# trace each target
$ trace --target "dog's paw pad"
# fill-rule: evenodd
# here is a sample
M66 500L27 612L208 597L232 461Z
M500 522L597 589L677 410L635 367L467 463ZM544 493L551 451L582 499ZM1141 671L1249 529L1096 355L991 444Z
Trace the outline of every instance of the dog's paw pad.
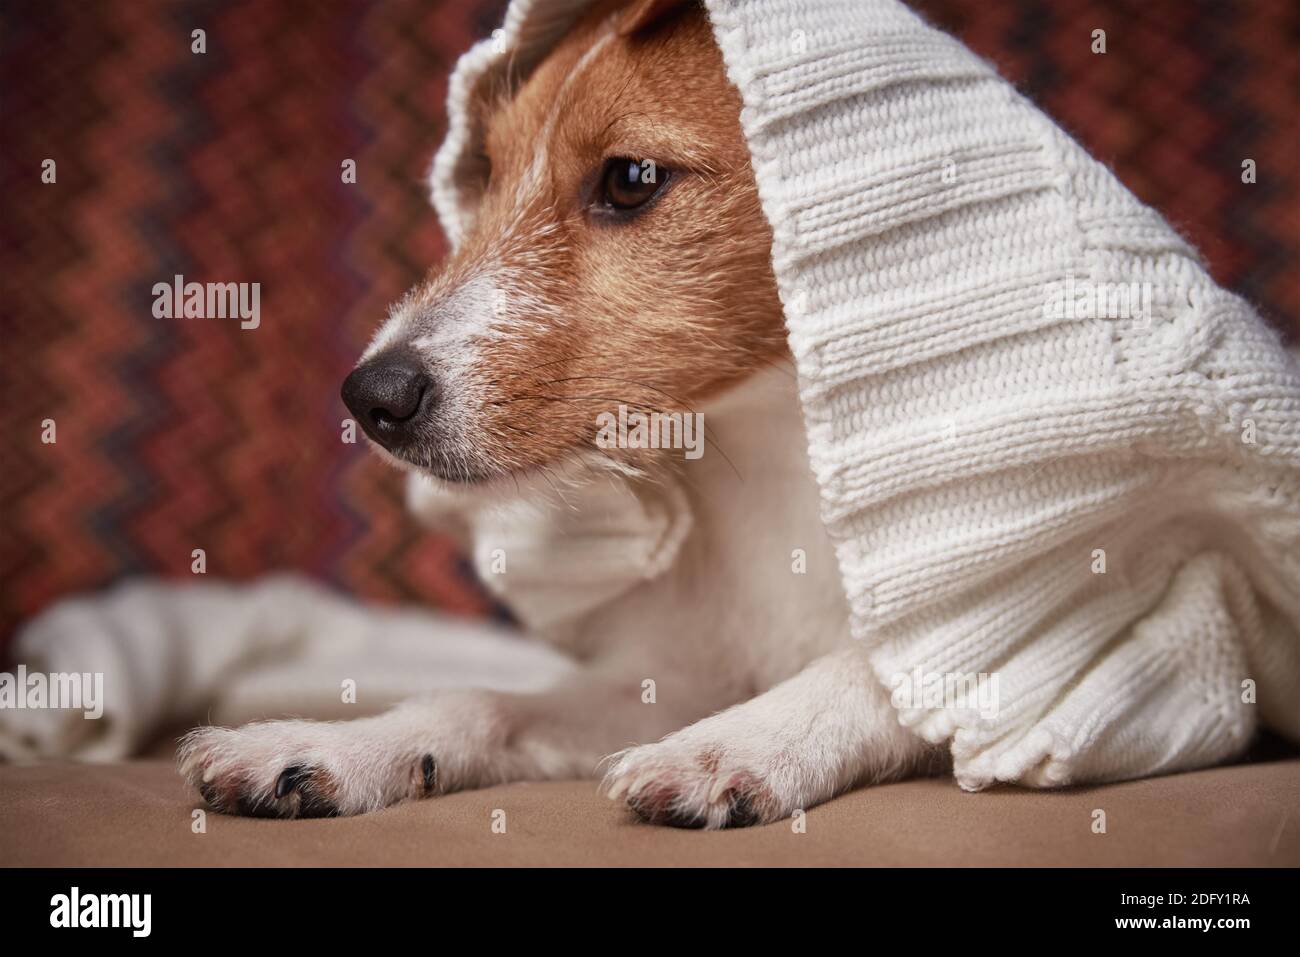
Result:
M772 803L764 790L755 784L749 776L741 774L736 776L720 789L714 788L714 793L701 801L696 784L651 783L628 794L626 801L629 808L640 820L657 825L693 829L746 827L764 822L764 815L759 807Z
M237 730L209 728L190 733L182 745L179 757L180 771L212 809L219 812L262 817L316 817L333 816L340 813L341 791L335 774L323 766L326 762L312 758L285 761L284 753L299 750L292 738L298 728L265 724Z
M294 763L262 782L259 775L237 766L207 767L194 783L201 797L214 811L248 816L290 818L336 816L339 812L335 797L338 789L327 771Z
M178 754L181 773L215 811L245 815L296 818L343 816L373 811L404 800L425 798L448 790L443 769L432 752L413 750L375 737L364 724L352 722L327 723L287 721L259 723L236 729L210 728L196 730L185 738Z
M622 800L637 818L651 824L684 828L711 829L749 826L776 820L780 815L779 803L760 778L747 770L730 765L724 751L716 748L680 751L670 739L658 744L633 749L621 756L606 778L605 787L610 798Z

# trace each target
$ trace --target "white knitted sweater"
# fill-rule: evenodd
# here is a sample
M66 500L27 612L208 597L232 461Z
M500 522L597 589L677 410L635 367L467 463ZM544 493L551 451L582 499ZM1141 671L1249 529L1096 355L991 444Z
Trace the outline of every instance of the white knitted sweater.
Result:
M893 0L706 0L730 78L744 96L742 119L765 212L774 231L773 259L798 370L811 458L854 621L878 676L997 673L1001 706L992 718L947 702L900 711L901 720L932 742L950 742L959 782L974 789L1001 780L1043 785L1130 777L1210 764L1237 753L1261 722L1300 739L1300 368L1247 304L1213 283L1185 241L980 59ZM475 137L464 108L468 92L511 62L526 73L585 8L585 0L514 0L502 33L464 55L451 82L449 134L432 171L435 204L454 243L473 214L474 196L461 185L461 163Z

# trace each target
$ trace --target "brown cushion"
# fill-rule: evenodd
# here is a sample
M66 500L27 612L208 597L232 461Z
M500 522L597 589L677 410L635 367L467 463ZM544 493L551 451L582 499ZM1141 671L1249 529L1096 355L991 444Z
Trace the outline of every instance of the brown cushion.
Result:
M948 779L919 780L858 790L808 812L805 833L794 833L788 820L760 828L710 833L655 828L631 821L621 807L599 796L595 782L520 783L407 804L357 818L290 821L236 818L207 813L205 835L191 832L191 813L203 804L182 782L169 761L149 760L98 766L54 763L28 767L0 766L0 863L7 865L175 866L180 865L788 865L792 866L843 865L1300 865L1300 814L1294 813L1300 788L1300 759L1290 758L1146 780L1045 794L1009 788L976 794L963 793ZM494 834L490 823L495 809L505 810L506 834ZM1106 834L1092 833L1094 808L1106 813Z

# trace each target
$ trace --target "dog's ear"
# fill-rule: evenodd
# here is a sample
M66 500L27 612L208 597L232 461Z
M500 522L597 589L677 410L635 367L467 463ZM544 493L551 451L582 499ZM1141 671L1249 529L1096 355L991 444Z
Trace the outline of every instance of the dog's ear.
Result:
M634 0L624 11L618 25L618 34L625 37L649 28L658 24L670 15L691 4L695 0Z

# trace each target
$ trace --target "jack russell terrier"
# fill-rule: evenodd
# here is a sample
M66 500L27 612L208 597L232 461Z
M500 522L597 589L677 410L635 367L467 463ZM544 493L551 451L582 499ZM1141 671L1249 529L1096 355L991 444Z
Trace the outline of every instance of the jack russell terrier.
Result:
M771 262L772 233L764 218L739 120L740 102L701 8L644 0L629 6L601 4L574 27L519 87L475 104L486 134L481 163L487 183L476 224L452 257L394 307L342 389L345 403L384 458L415 473L427 508L443 510L508 603L521 591L520 618L530 631L584 663L575 676L546 693L446 692L404 703L379 716L343 722L279 721L193 731L181 747L181 770L216 809L284 817L361 814L401 801L510 781L604 776L604 790L647 822L713 828L771 822L851 788L941 765L938 751L904 728L849 632L849 615L818 501ZM644 441L597 442L602 416L680 423L701 412L710 454L692 455ZM494 555L508 566L498 585L489 567ZM791 553L801 555L807 573L792 574ZM629 552L643 559L625 579Z

